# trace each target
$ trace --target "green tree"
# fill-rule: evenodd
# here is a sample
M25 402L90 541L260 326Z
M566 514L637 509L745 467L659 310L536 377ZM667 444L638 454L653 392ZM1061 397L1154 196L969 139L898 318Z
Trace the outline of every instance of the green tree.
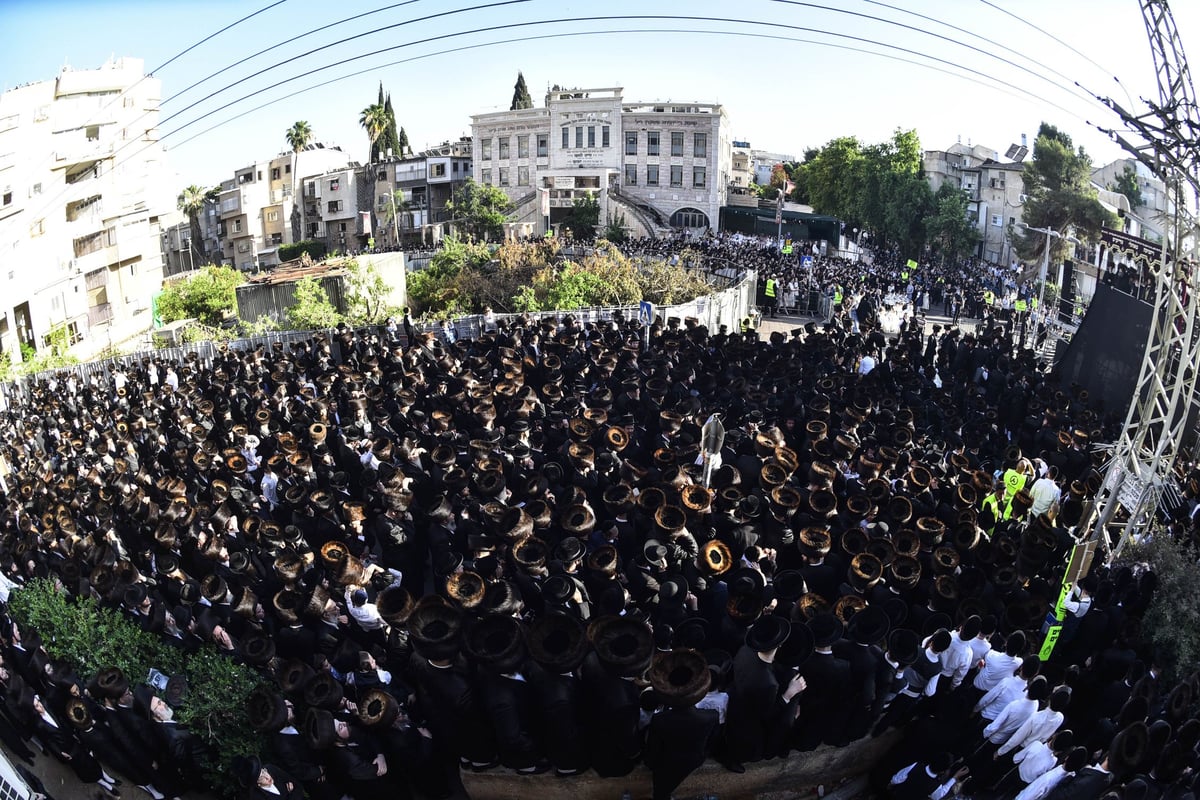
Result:
M806 186L811 204L816 212L837 217L847 223L848 227L861 225L861 221L857 216L857 201L854 176L863 157L862 147L855 137L841 137L831 141L821 148L817 156L805 165Z
M398 150L402 157L406 152L410 157L412 154L412 149L410 145L409 138L404 127L400 127L397 140Z
M313 131L310 125L307 121L300 120L295 122L285 133L285 138L293 153L300 153L313 139Z
M925 219L926 237L937 253L945 260L955 261L971 254L979 241L979 233L968 217L968 199L966 193L949 182L944 182L933 197L933 213Z
M182 281L177 281L165 286L159 301L159 308L164 323L185 319L195 318L208 325L218 326L226 317L237 314L236 288L244 282L244 276L236 268L210 265L200 272Z
M220 192L219 186L206 189L194 184L185 188L177 198L177 208L188 217L190 233L189 246L191 265L193 269L207 262L207 255L200 220L200 216L207 204L216 200Z
M412 229L413 221L410 204L404 198L403 191L398 188L381 196L381 224L390 237L394 238L398 246L400 241L400 230Z
M365 266L357 259L351 259L346 265L347 278L346 283L346 320L353 325L375 325L385 322L387 318L396 312L398 308L388 304L391 288L373 263L369 259Z
M1109 190L1125 195L1129 202L1132 209L1136 209L1144 204L1144 200L1136 170L1132 165L1126 164L1121 174L1117 176L1116 182L1108 186Z
M1030 228L1049 228L1064 234L1069 231L1084 241L1096 241L1103 226L1114 224L1114 217L1098 202L1096 189L1090 184L1091 160L1083 148L1075 149L1069 135L1050 124L1042 122L1035 142L1033 157L1024 167L1023 178L1028 197L1023 210L1023 219ZM1045 234L1027 230L1014 235L1014 244L1018 254L1023 260L1032 261L1043 256L1046 243ZM1051 240L1051 261L1061 260L1070 245L1066 238Z
M318 279L312 276L307 276L295 282L293 303L287 310L288 321L294 330L312 330L336 327L343 319L330 300L329 296Z
M775 164L770 175L769 185L776 190L782 190L786 187L789 177L787 172L783 164Z
M1143 618L1143 639L1153 643L1155 659L1165 670L1168 680L1184 679L1195 670L1200 660L1200 571L1196 568L1200 555L1195 544L1172 536L1170 530L1158 529L1137 545L1129 547L1122 555L1121 561L1132 568L1140 569L1147 564L1157 578L1158 584L1152 601Z
M502 238L504 223L508 220L512 205L506 194L498 187L476 183L469 177L454 193L452 199L445 205L456 225L470 237L485 241Z
M388 125L388 120L384 104L377 103L366 107L360 113L359 123L367 133L369 140L369 162L374 163L377 159L376 144L387 129Z
M516 110L529 109L533 108L533 102L528 90L523 74L519 70L517 80L514 86L514 92L512 101L510 106L510 110Z
M627 227L627 221L624 213L618 210L615 214L610 214L603 231L600 236L609 242L618 243L624 242L628 238Z
M572 238L580 240L589 240L594 237L599 221L600 210L598 201L593 195L584 195L574 199L570 210L560 225L569 233Z

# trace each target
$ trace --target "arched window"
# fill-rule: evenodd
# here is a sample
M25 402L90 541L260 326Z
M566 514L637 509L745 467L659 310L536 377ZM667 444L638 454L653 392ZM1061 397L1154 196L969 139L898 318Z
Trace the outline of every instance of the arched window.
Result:
M709 221L706 214L694 208L683 208L674 212L670 219L670 226L677 228L709 228Z

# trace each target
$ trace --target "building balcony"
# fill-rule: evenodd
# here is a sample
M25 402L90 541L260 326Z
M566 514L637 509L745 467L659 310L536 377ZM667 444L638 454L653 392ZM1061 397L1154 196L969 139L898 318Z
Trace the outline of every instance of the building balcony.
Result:
M111 302L88 307L88 321L89 327L94 327L112 320L114 313Z

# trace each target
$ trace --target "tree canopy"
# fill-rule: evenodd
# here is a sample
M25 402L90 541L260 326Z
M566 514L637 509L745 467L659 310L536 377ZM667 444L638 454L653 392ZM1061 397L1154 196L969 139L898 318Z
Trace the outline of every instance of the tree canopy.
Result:
M523 75L519 70L517 80L514 86L514 92L510 108L510 110L514 110L529 109L533 108L533 102L528 90Z
M177 198L177 208L189 218L189 246L192 256L192 266L202 265L207 259L207 252L204 244L203 233L200 222L200 217L206 204L216 200L220 192L220 187L213 187L206 189L194 184L185 188Z
M367 133L369 140L369 162L374 163L378 158L378 149L377 144L388 128L388 121L385 106L379 102L366 107L360 113L359 123Z
M236 287L244 283L244 276L236 268L210 265L197 274L186 279L168 284L159 299L159 309L164 323L185 319L196 318L206 325L219 325L226 317L237 314Z
M446 207L453 217L455 225L470 237L483 241L502 238L503 234L503 227L512 209L512 205L506 194L498 187L477 183L469 177L455 192Z
M568 214L561 224L573 239L590 240L595 236L600 217L599 201L592 195L585 195L574 199L572 206Z
M310 125L307 121L300 120L295 122L285 133L285 138L293 153L298 153L304 149L313 139L313 131Z
M1040 126L1031 161L1025 165L1023 176L1027 199L1022 214L1024 222L1031 228L1048 228L1064 234L1069 231L1082 240L1095 241L1102 227L1113 224L1113 217L1099 202L1096 189L1090 182L1091 160L1082 147L1075 149L1069 135L1044 121ZM1026 230L1015 234L1014 244L1018 254L1024 260L1035 260L1044 254L1046 234ZM1055 239L1052 244L1051 258L1057 260L1063 256L1068 246L1066 239Z
M1132 165L1126 164L1121 174L1117 176L1115 183L1109 185L1108 189L1124 195L1129 201L1131 208L1135 209L1145 204L1136 170Z
M838 217L850 228L860 228L871 232L878 241L899 246L903 252L911 256L918 255L925 241L925 219L933 210L933 197L922 168L922 149L916 131L897 129L889 141L866 146L854 137L838 137L817 150L805 152L805 161L792 170L797 193L807 200L817 212Z

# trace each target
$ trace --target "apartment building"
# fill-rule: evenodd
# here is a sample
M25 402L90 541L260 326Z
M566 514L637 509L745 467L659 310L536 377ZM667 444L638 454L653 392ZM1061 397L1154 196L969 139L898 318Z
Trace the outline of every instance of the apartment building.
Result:
M472 176L472 143L469 136L453 142L448 141L406 158L397 158L373 165L376 175L374 198L375 222L374 236L377 247L394 247L403 242L435 242L441 239L444 226L451 220L447 207L455 189Z
M923 153L923 168L935 194L943 184L948 183L964 191L967 197L969 214L981 236L976 255L988 262L1009 265L1015 257L1011 238L1022 218L1022 210L1026 201L1023 178L1024 163L1000 161L998 152L985 146L957 143L943 150L928 150Z
M64 329L80 355L88 355L149 328L151 298L161 285L163 266L160 244L161 220L175 208L174 178L166 169L158 128L161 81L145 75L143 60L123 57L91 70L63 68L56 78L28 84L0 93L0 312L0 349L19 361L21 351L46 348L53 333Z
M248 272L278 264L278 246L312 238L310 231L320 227L321 213L308 203L295 203L296 187L304 182L298 175L318 175L350 165L349 157L338 148L316 143L297 153L289 151L267 160L237 170L232 178L222 182L217 202L217 234L221 245L220 262Z
M732 160L728 118L721 104L693 103L625 103L622 88L570 89L555 87L547 93L543 107L481 114L472 116L473 176L477 182L501 187L514 203L516 221L540 232L562 220L577 199L587 194L599 202L601 224L621 212L634 235L655 235L677 228L715 229L727 192Z

